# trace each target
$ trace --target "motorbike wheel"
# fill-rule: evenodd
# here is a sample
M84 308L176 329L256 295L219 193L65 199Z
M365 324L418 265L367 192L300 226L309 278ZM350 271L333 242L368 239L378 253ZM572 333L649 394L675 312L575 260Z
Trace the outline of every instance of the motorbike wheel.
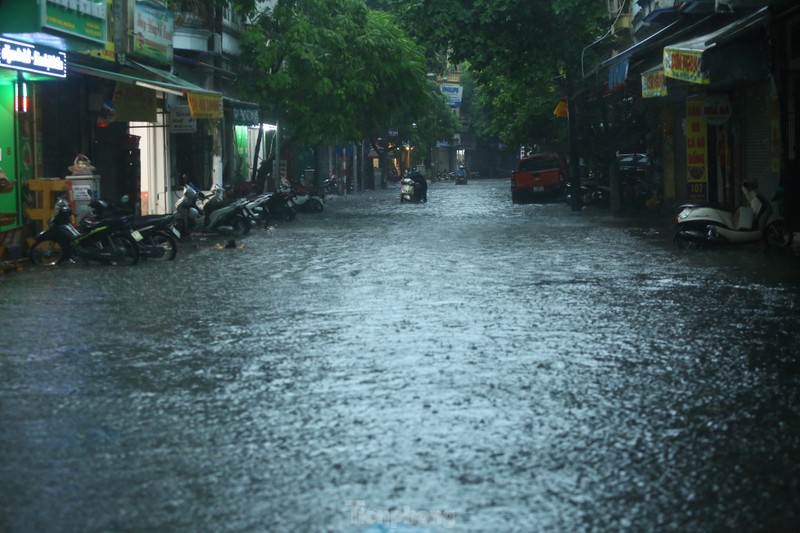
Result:
M319 213L323 211L324 210L324 206L322 202L318 200L314 199L310 199L312 200L309 200L309 207L312 212L316 212Z
M139 261L139 246L135 239L128 233L116 233L109 236L110 250L110 255L109 264L114 265L136 265Z
M40 266L54 266L64 261L67 257L66 250L57 241L49 239L43 239L35 242L29 252L29 258L32 264Z
M793 239L793 234L788 227L783 221L775 221L767 226L765 238L768 246L779 248L786 248L792 245Z
M246 235L250 232L251 228L250 222L247 218L242 215L236 215L231 222L231 226L233 227L233 235L238 237L239 236Z
M170 234L160 231L156 231L146 235L143 242L145 246L157 253L149 254L141 257L158 261L170 261L175 259L178 247L177 242Z

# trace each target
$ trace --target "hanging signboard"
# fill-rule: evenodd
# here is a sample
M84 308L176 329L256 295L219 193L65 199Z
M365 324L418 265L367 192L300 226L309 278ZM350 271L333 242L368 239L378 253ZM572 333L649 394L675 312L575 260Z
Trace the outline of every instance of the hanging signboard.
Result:
M665 46L663 57L664 74L669 77L693 83L704 84L710 84L710 77L708 71L704 70L703 51L674 49Z
M707 141L707 124L703 114L704 97L690 97L686 101L686 128L688 200L695 202L706 202L708 189L708 164Z
M169 125L170 133L180 134L189 133L195 133L197 129L197 122L192 116L188 105L173 105L170 110L170 121Z
M188 92L187 97L191 115L194 119L221 119L223 116L223 102L220 94L211 94Z
M641 75L642 87L642 98L650 98L667 96L668 92L663 68L658 69L646 72Z
M112 103L115 114L115 121L120 122L156 122L157 118L156 101L156 97L155 92L149 89L126 83L116 82L115 89L112 99Z
M719 126L725 124L729 119L731 115L731 106L727 95L709 95L705 100L703 107L703 115L708 125Z

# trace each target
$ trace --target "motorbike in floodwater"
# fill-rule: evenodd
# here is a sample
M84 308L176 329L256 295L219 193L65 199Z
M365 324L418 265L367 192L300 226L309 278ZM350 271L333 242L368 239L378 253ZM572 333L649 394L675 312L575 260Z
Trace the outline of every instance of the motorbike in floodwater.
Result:
M314 212L318 213L323 211L325 206L324 199L325 193L323 188L311 185L306 185L296 181L290 182L286 178L282 178L281 181L282 190L290 194L296 211Z
M427 184L424 178L418 177L415 179L407 176L401 180L400 197L400 203L427 203Z
M257 226L265 228L269 226L272 221L272 214L268 206L270 201L271 193L262 193L260 194L253 194L246 197L246 208L252 213Z
M732 212L704 205L688 204L680 206L681 210L675 218L677 226L674 235L674 240L679 248L698 247L726 244L749 243L763 240L768 247L783 248L791 246L793 239L793 234L781 215L776 214L771 201L758 191L758 186L756 180L745 180L741 188L748 204Z
M232 201L227 201L223 198L224 190L220 185L216 184L211 188L211 196L208 197L192 184L188 183L184 186L183 195L175 205L175 223L179 232L187 236L191 233L213 233L237 236L248 234L255 223L255 216L247 209L247 199L239 199Z
M181 234L174 224L174 215L150 215L138 216L132 215L132 211L128 206L128 198L125 194L118 205L113 205L98 199L92 200L89 204L90 210L80 219L78 227L84 230L89 223L95 223L108 217L130 215L131 234L138 243L140 259L167 260L174 260L177 254L178 244Z
M139 248L137 242L131 233L131 216L112 217L85 223L83 233L72 222L73 213L69 201L61 195L55 204L55 213L49 220L49 228L37 235L29 251L30 261L36 265L52 266L77 258L96 261L112 265L127 264L133 265L139 262Z
M400 202L403 203L417 201L415 192L414 181L409 178L404 178L401 180L400 197Z

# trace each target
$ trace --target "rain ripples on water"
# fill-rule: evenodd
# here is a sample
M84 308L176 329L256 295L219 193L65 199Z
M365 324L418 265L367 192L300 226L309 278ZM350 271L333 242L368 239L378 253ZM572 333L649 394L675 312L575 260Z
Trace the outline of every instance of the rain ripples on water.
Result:
M688 253L672 248L666 218L621 218L598 210L574 213L561 203L511 205L507 181L471 181L469 185L431 184L428 205L401 205L394 190L331 198L326 210L242 238L237 249L217 249L213 237L182 247L177 261L120 268L77 264L0 278L4 352L0 364L0 521L8 531L384 531L390 521L406 521L410 531L632 531L789 530L798 525L798 306L797 255L772 257L755 248Z

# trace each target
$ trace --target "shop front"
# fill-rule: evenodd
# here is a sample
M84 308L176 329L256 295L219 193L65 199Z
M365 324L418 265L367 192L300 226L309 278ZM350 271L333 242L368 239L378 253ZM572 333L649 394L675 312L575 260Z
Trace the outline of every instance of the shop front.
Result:
M37 145L40 141L35 134L39 117L34 113L36 88L40 85L59 84L67 75L66 58L64 52L0 36L0 221L1 251L17 253L21 244L21 235L17 230L24 225L26 208L31 207L29 201L28 182L36 176L40 168L40 162L37 158Z
M763 8L710 32L665 46L661 67L642 75L643 96L664 99L673 103L672 109L681 119L680 128L673 128L672 137L661 142L672 147L671 151L685 179L676 182L674 191L677 201L708 202L733 208L741 202L740 186L744 179L757 179L763 193L772 198L779 187L780 172L779 165L780 140L771 136L770 125L775 118L777 94L769 89L774 85L771 63L771 51L766 29L769 19L768 8Z

